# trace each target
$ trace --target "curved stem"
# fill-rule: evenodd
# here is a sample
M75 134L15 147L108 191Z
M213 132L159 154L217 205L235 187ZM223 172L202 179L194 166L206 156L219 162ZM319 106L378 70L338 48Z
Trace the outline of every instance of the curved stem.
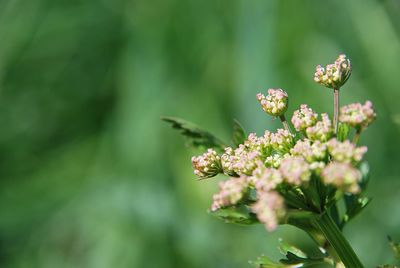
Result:
M359 141L360 135L362 131L361 127L360 129L359 127L356 131L355 135L354 135L352 143L355 145L357 145L358 141Z
M334 132L336 136L337 134L338 129L338 125L339 107L339 88L334 88L334 118L333 116Z
M280 119L284 127L288 132L292 134L290 127L287 121L286 120L285 115L283 114L279 116Z
M350 245L328 213L324 213L316 217L314 221L330 244L336 252L339 257L345 266L351 268L365 268Z

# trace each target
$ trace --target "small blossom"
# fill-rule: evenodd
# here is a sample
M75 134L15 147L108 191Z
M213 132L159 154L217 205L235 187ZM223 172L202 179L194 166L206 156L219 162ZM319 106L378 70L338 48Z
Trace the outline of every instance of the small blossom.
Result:
M269 131L265 131L264 135L260 137L257 137L255 133L250 133L247 139L244 143L245 147L250 151L256 151L260 153L260 156L264 158L270 155L272 151L271 137L271 133Z
M286 153L290 151L290 150L294 145L294 137L289 131L282 129L278 129L276 133L272 133L271 136L271 144L273 148L277 151L281 153Z
M364 155L367 151L367 146L357 147L348 140L347 140L343 142L338 141L335 137L327 142L328 151L332 158L334 160L338 162L350 163L354 163L355 164L361 161Z
M288 155L290 154L283 154L285 155L278 154L274 154L268 157L267 157L264 163L266 167L277 168L279 168L280 165L282 160L290 156Z
M268 231L274 231L279 223L280 218L284 217L285 213L284 199L276 192L259 192L257 195L258 201L252 205L252 209L254 213L256 213L257 217L260 222L264 223L265 227Z
M319 141L315 141L314 143L307 139L303 140L301 140L297 141L296 145L291 149L291 154L295 156L302 156L308 163L312 163L316 161L324 160L326 158L327 152L326 154L327 148L326 144Z
M263 110L267 113L272 116L280 116L284 114L287 109L288 105L288 95L284 90L280 89L270 89L268 90L268 94L266 97L264 94L260 93L257 94L257 98L261 105Z
M291 121L294 127L297 131L303 131L312 126L316 124L318 114L316 113L310 108L305 104L301 104L300 109L295 111L292 117Z
M309 164L305 161L303 157L297 157L299 156L295 157L289 157L283 160L282 160L281 164L279 168L284 179L284 180L290 184L299 185L303 183L301 182L306 182L310 180L311 172L309 168Z
M331 162L324 168L321 174L323 179L324 183L334 185L345 192L357 194L360 190L359 183L361 179L361 174L359 170L358 170L348 163Z
M248 177L249 181L249 183L255 187L257 191L271 191L269 190L275 189L276 186L282 182L282 177L280 173L277 169L265 167L261 162L258 166L253 172L253 175L250 177Z
M237 178L231 178L225 181L220 182L219 187L221 191L213 196L213 202L211 207L211 211L215 211L221 208L237 204L244 196L247 191L248 184L246 177L241 177Z
M321 114L322 120L317 122L314 126L311 126L306 129L306 134L309 139L315 141L317 140L322 141L326 141L332 137L334 132L331 121L326 113L322 113L324 114Z
M223 171L223 173L229 176L236 176L236 174L234 170L235 156L234 150L230 147L227 147L223 150L225 150L225 152L221 157L221 163Z
M376 114L374 110L372 102L366 101L364 105L360 103L355 103L351 104L341 107L339 120L342 122L347 124L357 129L364 129L370 125L376 118Z
M202 155L196 157L196 156L192 157L192 163L194 170L194 174L201 178L209 178L217 175L217 174L222 172L222 170L220 158L216 152L212 149L208 149L208 151Z
M336 59L334 64L328 64L325 68L320 65L316 66L316 70L314 76L314 81L329 88L340 88L347 81L351 74L351 69L352 71L350 60L346 58L346 55L342 54Z

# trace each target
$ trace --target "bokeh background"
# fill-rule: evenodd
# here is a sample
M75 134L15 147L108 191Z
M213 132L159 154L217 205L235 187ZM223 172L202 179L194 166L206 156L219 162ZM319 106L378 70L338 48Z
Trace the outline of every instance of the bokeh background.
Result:
M369 148L368 159L372 168L372 180L368 193L375 198L369 208L348 226L345 233L368 268L393 261L386 239L387 233L400 241L400 87L400 2L396 0L314 1L250 0L0 0L0 267L194 267L250 267L247 262L262 254L278 258L278 237L311 248L311 242L303 232L284 226L270 235L260 226L244 227L225 224L206 213L220 178L199 182L192 173L190 159L194 152L184 146L184 139L159 119L163 115L179 116L194 122L228 140L233 118L237 118L247 130L262 133L265 128L274 129L280 124L263 114L254 95L270 87L282 87L290 93L290 113L302 103L307 103L319 112L332 110L332 92L312 82L315 65L332 62L340 52L345 52L353 62L353 75L342 91L342 104L372 99L380 117L361 139Z

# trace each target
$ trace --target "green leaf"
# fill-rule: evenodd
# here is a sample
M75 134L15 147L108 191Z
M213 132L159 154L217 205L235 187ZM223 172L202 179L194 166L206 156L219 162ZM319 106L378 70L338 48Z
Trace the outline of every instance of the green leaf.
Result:
M228 223L232 223L244 225L248 225L252 224L259 223L259 222L255 214L251 212L251 211L248 206L242 205L238 205L240 206L234 206L218 209L217 211L209 212L213 215L223 220Z
M183 136L187 137L191 146L196 147L212 148L221 151L226 147L225 143L220 140L210 133L204 130L192 123L188 121L179 118L171 117L162 117L161 120L171 124L171 126L179 131Z
M280 241L279 251L286 256L286 259L281 259L280 261L281 263L287 265L291 265L288 267L309 267L326 262L327 261L323 258L311 258L306 255L303 251L296 247L292 245L286 243L281 240Z
M347 124L339 122L337 135L337 139L342 142L343 141L347 139L350 129L350 128Z
M362 175L361 182L360 181L360 186L363 192L367 187L369 182L370 176L370 170L368 162L364 161L360 163L359 169Z
M259 268L284 268L289 266L281 264L280 264L276 262L265 256L260 256L256 261L252 261L248 262L254 267Z
M400 243L393 241L391 237L389 235L388 237L389 243L391 247L394 254L394 257L398 260L400 261Z
M359 195L346 194L344 197L346 209L346 212L343 218L342 227L349 221L359 214L367 205L371 202L372 198L357 196Z
M233 131L232 142L235 147L237 147L241 144L243 144L247 137L247 135L244 129L238 120L234 119L233 124Z

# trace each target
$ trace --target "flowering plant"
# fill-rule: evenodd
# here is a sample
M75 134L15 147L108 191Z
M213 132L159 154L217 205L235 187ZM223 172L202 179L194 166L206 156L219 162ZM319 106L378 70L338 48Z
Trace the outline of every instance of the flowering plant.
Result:
M162 118L190 138L193 146L204 147L208 150L203 154L192 158L194 173L201 179L211 178L219 174L226 174L230 178L219 183L219 192L214 195L210 213L228 222L243 224L263 223L267 231L273 231L281 224L289 224L304 230L315 242L322 253L318 256L308 256L298 248L282 244L281 248L286 258L277 263L263 256L253 263L257 267L306 267L325 262L336 267L364 267L342 233L343 227L366 207L370 200L364 193L368 182L368 164L362 159L368 147L358 145L360 135L377 117L371 102L349 104L339 109L339 95L341 87L346 83L352 72L350 60L342 53L334 63L324 67L317 65L313 81L333 89L334 101L333 121L327 113L318 114L306 104L302 104L293 114L290 125L285 116L288 106L288 94L282 89L269 89L266 95L259 93L257 98L264 112L281 120L283 127L274 132L266 131L261 137L252 132L248 136L236 120L234 126L233 144L229 146L211 134L181 119L168 117ZM341 214L338 209L339 202L344 202L345 212Z

